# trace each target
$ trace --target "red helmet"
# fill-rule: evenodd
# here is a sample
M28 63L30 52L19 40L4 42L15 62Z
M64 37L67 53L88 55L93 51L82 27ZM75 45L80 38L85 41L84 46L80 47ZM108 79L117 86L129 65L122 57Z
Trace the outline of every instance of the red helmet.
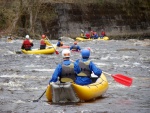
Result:
M42 37L43 39L47 37L43 34Z
M77 43L75 40L74 44L76 45Z
M98 33L97 32L93 32L94 35Z
M90 47L87 48L90 52L91 48Z

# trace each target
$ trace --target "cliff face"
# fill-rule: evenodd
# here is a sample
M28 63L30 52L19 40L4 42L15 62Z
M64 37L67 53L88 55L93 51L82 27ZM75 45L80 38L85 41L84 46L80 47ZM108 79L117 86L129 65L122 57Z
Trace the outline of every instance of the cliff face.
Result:
M104 29L107 35L112 38L121 37L133 37L133 36L137 37L142 36L140 37L146 36L150 37L150 4L149 0L91 0L34 0L30 1L26 0L7 0L9 1L2 0L0 10L0 33L3 31L7 31L12 34L24 36L27 34L37 37L38 36L40 37L43 33L52 38L52 39L56 39L61 36L68 36L74 38L80 35L81 29L85 31L89 31L93 30L100 34L101 30Z
M56 20L55 21L56 24L53 24L53 26L49 26L50 34L51 32L52 37L58 37L63 35L66 36L75 37L79 35L82 28L84 31L88 31L92 30L98 32L100 35L101 29L105 30L108 36L138 35L149 35L150 33L150 5L144 4L139 4L141 3L135 1L134 4L128 3L129 4L123 3L111 3L107 2L101 5L92 3L93 4L88 4L82 5L70 3L62 4L63 3L54 4L52 5L58 15Z

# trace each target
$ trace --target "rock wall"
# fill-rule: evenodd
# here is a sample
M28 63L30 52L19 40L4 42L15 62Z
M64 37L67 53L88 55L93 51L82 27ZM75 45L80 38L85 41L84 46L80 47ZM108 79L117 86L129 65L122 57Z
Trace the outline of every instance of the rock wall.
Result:
M88 4L82 5L70 3L56 3L52 5L56 12L58 16L56 20L53 22L56 24L51 25L49 28L51 36L55 38L62 36L67 36L75 38L77 36L81 33L81 29L85 31L88 31L93 30L99 33L100 35L101 28L105 30L108 36L117 37L115 36L119 36L138 35L136 36L143 35L150 36L150 13L148 9L142 6L136 11L136 9L132 10L132 6L129 10L125 10L127 9L126 5L124 9L120 4L114 4L110 3L106 2L108 3L102 5L96 4Z

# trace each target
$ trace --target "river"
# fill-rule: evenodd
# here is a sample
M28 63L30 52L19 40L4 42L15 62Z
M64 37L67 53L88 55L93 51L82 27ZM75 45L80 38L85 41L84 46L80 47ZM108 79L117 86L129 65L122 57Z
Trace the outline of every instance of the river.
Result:
M57 50L61 53L59 55L55 54L49 55L33 55L19 54L15 54L15 51L19 51L23 40L14 40L11 42L7 42L3 37L0 40L0 113L149 113L150 111L150 48L150 39L140 40L131 39L129 40L120 40L98 41L78 42L81 48L91 47L91 55L90 59L99 67L104 71L111 74L115 74L120 73L127 76L131 77L133 79L133 83L131 87L127 87L116 82L115 82L111 76L106 76L109 82L109 88L106 92L101 98L83 103L83 102L75 104L64 104L60 105L48 103L45 95L37 102L33 102L34 99L38 99L45 90L47 86L48 82L52 75L57 64L62 61L61 50ZM79 53L72 53L71 58L73 60L79 59L81 57ZM39 40L34 40L34 48L39 48ZM71 40L64 41L65 45L70 45L74 42ZM56 43L58 40L52 40L51 43Z

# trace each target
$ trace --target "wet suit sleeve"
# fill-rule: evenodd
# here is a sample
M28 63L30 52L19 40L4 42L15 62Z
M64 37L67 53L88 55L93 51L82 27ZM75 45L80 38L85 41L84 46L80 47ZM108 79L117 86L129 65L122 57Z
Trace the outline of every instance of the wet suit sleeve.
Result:
M23 41L21 48L22 49L24 49L24 43Z
M60 46L60 42L57 42L57 46L59 47Z
M89 67L90 65L90 70L94 72L93 73L99 77L101 75L102 71L102 70L97 67L96 66L91 60Z
M76 74L79 74L81 72L81 68L79 66L79 60L76 60L74 63L74 70Z
M34 46L33 42L32 44L31 42L31 46Z
M22 44L21 49L24 49L24 46Z
M80 46L78 46L78 50L81 50Z
M70 49L71 51L73 48L73 46L71 46Z
M51 80L50 78L49 83L52 82L57 82L58 78L60 75L62 70L62 66L59 64L55 70L53 74Z

